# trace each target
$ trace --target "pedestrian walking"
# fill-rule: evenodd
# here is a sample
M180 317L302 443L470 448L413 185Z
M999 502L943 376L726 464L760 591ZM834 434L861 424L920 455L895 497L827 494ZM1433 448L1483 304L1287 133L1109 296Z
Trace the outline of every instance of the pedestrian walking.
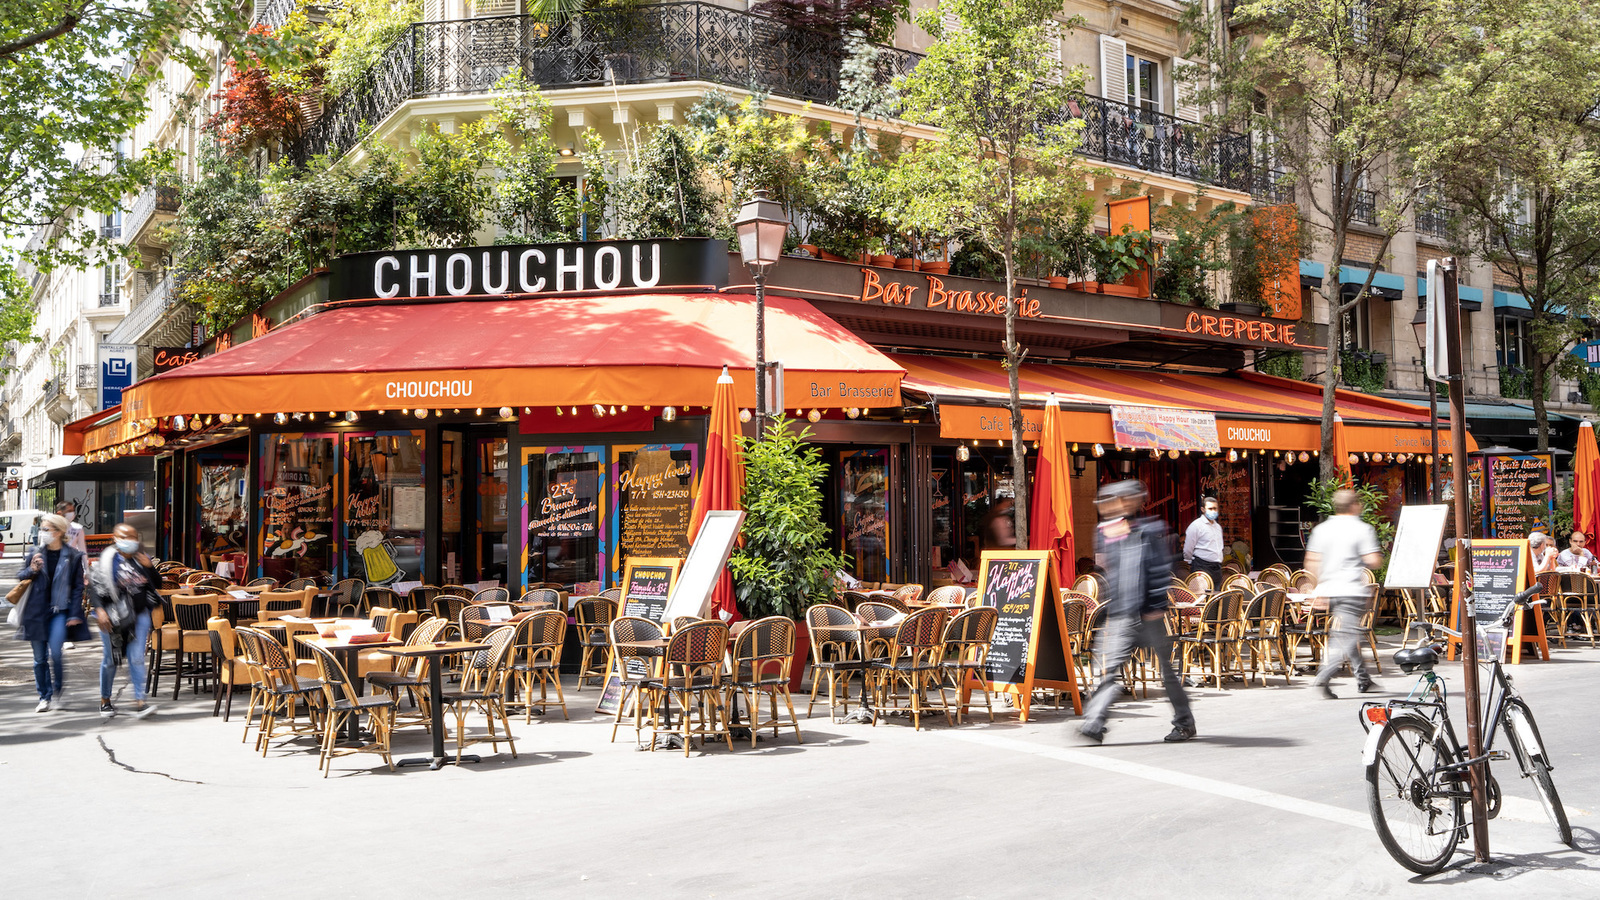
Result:
M83 554L87 555L85 532L84 526L76 521L77 515L77 507L74 501L69 500L58 502L54 508L54 512L65 520L68 525L64 543Z
M1317 595L1328 599L1332 630L1323 666L1312 684L1326 699L1338 699L1329 686L1333 676L1347 661L1355 674L1358 692L1371 692L1379 689L1365 665L1360 648L1360 622L1373 596L1371 584L1362 576L1362 567L1375 568L1383 561L1375 530L1360 518L1363 503L1355 490L1343 489L1335 492L1332 499L1334 515L1313 529L1306 544L1305 569L1317 576Z
M65 543L70 524L59 515L49 514L42 517L38 544L25 560L16 580L30 582L15 638L32 642L34 673L39 700L36 712L64 709L64 645L67 640L86 641L89 637L82 606L84 593L84 555Z
M1096 533L1096 557L1107 581L1103 599L1107 606L1107 619L1101 638L1105 643L1101 682L1090 699L1079 734L1099 744L1104 738L1108 711L1122 691L1121 679L1124 665L1137 648L1150 649L1159 663L1165 692L1174 709L1173 728L1164 741L1183 743L1197 734L1188 696L1171 665L1171 641L1166 627L1167 595L1172 567L1166 528L1159 520L1132 518L1143 509L1146 496L1142 482L1126 480L1101 487L1095 502L1102 521Z
M1214 588L1221 586L1222 578L1221 564L1225 545L1224 533L1219 521L1219 506L1216 498L1208 496L1201 500L1201 515L1192 521L1186 530L1182 556L1192 572L1203 572L1210 576Z
M102 717L110 718L118 714L112 702L114 676L122 658L126 656L135 702L135 716L142 719L155 711L155 705L146 703L146 647L152 627L151 611L159 605L159 594L155 591L160 579L149 557L142 549L139 531L127 523L121 523L113 529L114 544L103 551L92 571L89 596L100 630L103 652L99 675Z

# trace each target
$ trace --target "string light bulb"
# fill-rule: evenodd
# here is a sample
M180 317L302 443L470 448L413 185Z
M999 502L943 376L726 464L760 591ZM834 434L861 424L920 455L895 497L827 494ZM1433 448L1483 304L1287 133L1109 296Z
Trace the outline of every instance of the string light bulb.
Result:
M416 418L421 419L425 419L429 412L425 409L418 408L415 412Z
M860 408L852 407L846 410L846 414L850 419L854 419L858 418L861 412Z
M1238 461L1238 452L1234 449L1229 449L1227 456L1227 462L1233 463Z
M618 407L614 405L609 408L608 414L615 417L618 413Z
M555 410L557 416L560 417L565 415L564 409L558 405Z
M277 425L285 425L288 419L286 414L282 412L274 414L273 420Z
M498 411L501 418L511 418L515 412L510 406L502 406Z
M749 409L745 408L740 410L738 415L740 423L747 423L751 421L752 415Z
M812 423L816 423L821 420L822 415L818 409L812 408L807 415L807 420Z
M677 412L675 407L671 406L667 406L663 408L661 416L662 420L669 423L675 421L677 417Z
M186 420L184 416L179 415L172 418L172 426L174 430L181 431L186 430Z
M602 417L606 414L605 407L602 405L597 403L593 405L592 409L596 417Z
M955 454L958 461L964 462L970 460L970 451L965 444L957 446Z
M348 411L344 414L344 418L347 423L353 423L357 421L359 415L354 411Z
M1103 446L1097 442L1092 448L1092 455L1097 458L1103 457L1104 451Z

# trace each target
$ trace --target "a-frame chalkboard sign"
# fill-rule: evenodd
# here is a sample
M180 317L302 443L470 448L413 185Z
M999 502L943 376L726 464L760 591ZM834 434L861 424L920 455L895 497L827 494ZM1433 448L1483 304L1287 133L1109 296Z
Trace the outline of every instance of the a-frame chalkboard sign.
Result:
M1022 722L1027 721L1034 689L1049 688L1070 692L1075 713L1083 712L1074 663L1067 649L1065 616L1050 559L1053 551L985 551L980 558L978 591L981 604L997 608L998 620L981 681L986 690L1012 694ZM963 685L962 698L964 706L971 686Z

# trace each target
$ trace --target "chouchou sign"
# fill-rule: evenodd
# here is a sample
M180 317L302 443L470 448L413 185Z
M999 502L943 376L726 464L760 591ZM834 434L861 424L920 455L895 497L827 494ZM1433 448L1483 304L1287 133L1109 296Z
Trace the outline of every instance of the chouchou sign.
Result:
M728 250L726 241L703 239L667 241L614 241L361 253L341 257L332 264L332 297L339 300L483 296L697 287L718 288L728 284Z

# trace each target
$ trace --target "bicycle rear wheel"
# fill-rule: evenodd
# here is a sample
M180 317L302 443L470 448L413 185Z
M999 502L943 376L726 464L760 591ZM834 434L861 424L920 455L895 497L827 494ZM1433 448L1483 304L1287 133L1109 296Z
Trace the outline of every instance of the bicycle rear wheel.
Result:
M1550 774L1550 770L1530 712L1525 705L1518 701L1509 702L1501 722L1524 776L1532 780L1538 797L1548 817L1556 829L1559 841L1568 847L1573 845L1571 828Z
M1462 801L1457 797L1439 796L1439 792L1457 790L1452 781L1435 774L1437 768L1454 760L1445 742L1433 739L1430 725L1417 717L1403 716L1387 721L1378 740L1376 757L1367 769L1369 809L1380 841L1395 860L1409 870L1424 875L1436 873L1448 863L1462 836Z

